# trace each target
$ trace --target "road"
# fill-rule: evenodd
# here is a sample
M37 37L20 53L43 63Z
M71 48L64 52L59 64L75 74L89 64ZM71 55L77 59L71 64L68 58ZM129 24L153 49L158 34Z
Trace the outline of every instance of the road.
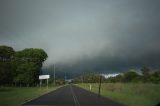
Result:
M109 99L99 96L98 95L85 90L76 86L72 85L68 85L64 87L63 87L49 93L39 97L40 98L35 99L24 104L22 105L25 106L124 106L122 105L112 101Z

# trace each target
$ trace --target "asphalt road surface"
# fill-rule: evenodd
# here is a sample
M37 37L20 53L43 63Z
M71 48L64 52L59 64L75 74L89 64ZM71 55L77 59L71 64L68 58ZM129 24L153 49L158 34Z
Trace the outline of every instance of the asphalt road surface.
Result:
M23 106L124 106L120 104L119 104L108 99L97 95L97 94L92 93L76 86L72 85L68 85L64 87L63 87L49 93L39 97L39 98L33 100L23 104Z

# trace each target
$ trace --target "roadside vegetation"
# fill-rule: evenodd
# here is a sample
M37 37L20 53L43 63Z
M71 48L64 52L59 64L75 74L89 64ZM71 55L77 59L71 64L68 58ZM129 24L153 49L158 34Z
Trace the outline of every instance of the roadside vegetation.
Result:
M102 83L101 86L101 95L111 99L127 106L159 106L160 104L160 71L158 70L155 71L146 66L143 66L141 70L141 74L137 73L137 71L133 69L120 74L114 77L105 78L99 74L95 74L91 73L92 74L86 74L74 79L72 82L78 84L76 85L85 89L98 94L99 92L99 87L100 79Z
M104 96L111 99L112 100L118 102L127 106L156 106L160 102L159 97L160 99L160 84L144 83L102 83L101 88L101 96ZM95 93L98 94L99 88L99 84L97 83L79 83L78 86ZM91 91L90 89L90 85L92 86Z
M160 69L153 70L146 66L144 66L141 68L141 72L137 73L138 71L134 69L130 69L129 71L125 71L125 72L118 75L114 77L105 78L103 75L97 74L92 73L84 74L78 77L71 81L74 83L99 83L100 77L101 77L103 83L149 83L160 84Z

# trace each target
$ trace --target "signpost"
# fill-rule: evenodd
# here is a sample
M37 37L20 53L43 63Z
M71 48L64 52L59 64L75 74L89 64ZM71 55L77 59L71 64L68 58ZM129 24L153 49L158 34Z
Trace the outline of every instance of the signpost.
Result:
M42 82L43 79L47 79L47 90L48 88L48 80L50 77L50 75L39 75L40 84L40 88L41 88Z

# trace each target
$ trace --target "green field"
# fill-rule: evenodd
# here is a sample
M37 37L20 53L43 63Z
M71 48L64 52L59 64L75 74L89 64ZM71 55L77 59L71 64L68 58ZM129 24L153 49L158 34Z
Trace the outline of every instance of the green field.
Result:
M156 106L159 102L160 104L160 84L150 84L148 83L144 84L126 83L103 83L101 87L101 95L102 95L113 100L114 101L116 101L127 106ZM91 91L95 93L98 93L99 84L91 83L92 87ZM79 84L76 86L79 86L85 89L89 90L90 88L90 84L84 83L83 84Z
M48 92L56 89L58 87L50 87L47 89L46 87L42 87L41 89L38 87L21 87L23 88L17 87L0 87L0 106L18 106L25 102L29 100L37 97Z

